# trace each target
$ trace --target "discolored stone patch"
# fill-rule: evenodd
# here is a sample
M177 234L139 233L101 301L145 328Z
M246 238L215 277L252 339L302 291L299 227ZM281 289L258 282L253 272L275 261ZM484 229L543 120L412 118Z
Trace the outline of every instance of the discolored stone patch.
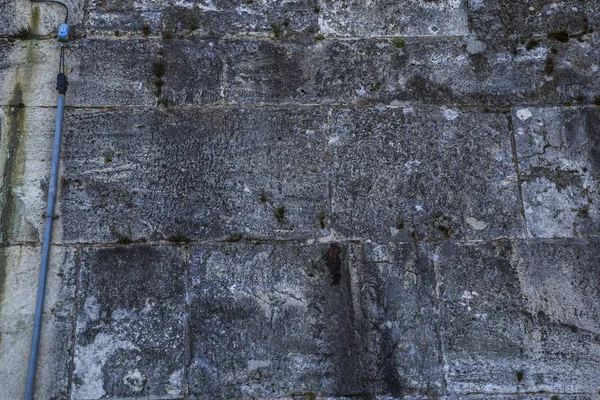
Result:
M372 239L382 242L461 238L519 237L522 233L522 223L519 213L517 185L506 117L501 114L476 112L445 108L440 109L405 107L401 108L376 108L364 110L342 110L335 114L330 143L336 166L333 201L333 228L345 235Z
M73 227L65 233L65 241L109 241L170 240L176 242L202 238L225 239L246 237L304 237L308 235L327 235L318 221L318 215L329 215L329 180L331 155L327 153L326 133L328 128L325 110L317 109L296 110L222 109L165 111L150 109L103 112L73 111L69 117L70 122L65 137L65 171L63 177L65 222ZM74 221L88 221L83 224Z
M598 237L600 230L598 207L600 200L600 138L597 128L600 123L600 113L596 107L548 108L513 108L513 117L517 150L528 231L531 236L540 238L563 237Z
M600 379L597 373L600 363L600 325L597 320L600 315L600 302L597 295L598 280L597 261L600 251L600 244L596 241L576 240L568 243L551 241L524 243L518 243L518 260L517 267L522 275L521 279L527 310L525 321L525 353L528 361L523 367L525 374L523 388L527 390L542 390L550 392L585 393L593 393L600 385Z
M83 248L80 262L80 276L77 323L72 390L72 398L83 399L99 398L109 396L125 397L160 396L164 398L179 398L183 392L183 382L185 311L185 263L183 253L172 247L132 246L116 248Z
M313 393L323 396L359 396L369 392L372 378L366 351L368 338L363 334L368 327L362 314L359 286L361 272L351 245L331 243L320 245L292 245L248 244L195 246L192 251L191 264L191 306L190 323L192 346L192 361L189 374L191 393L201 398L216 397L275 397ZM336 275L331 275L331 256L340 264Z

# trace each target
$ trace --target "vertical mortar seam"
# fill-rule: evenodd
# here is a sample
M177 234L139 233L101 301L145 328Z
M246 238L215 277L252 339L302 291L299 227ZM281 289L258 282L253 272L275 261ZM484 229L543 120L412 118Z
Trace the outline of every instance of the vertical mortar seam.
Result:
M70 352L69 371L67 383L67 394L68 398L72 398L72 392L73 376L75 368L75 356L77 332L77 321L81 279L82 248L78 245L75 245L76 253L75 282L74 305L73 310L72 333L72 340Z
M442 302L439 289L439 283L441 280L439 276L438 265L437 261L433 261L433 273L435 296L435 310L436 318L435 325L435 330L438 340L439 362L442 369L442 396L448 396L448 387L446 369L446 359L445 348L442 333L443 328L441 324L441 312ZM436 253L440 245L436 245ZM417 247L416 252L420 251Z

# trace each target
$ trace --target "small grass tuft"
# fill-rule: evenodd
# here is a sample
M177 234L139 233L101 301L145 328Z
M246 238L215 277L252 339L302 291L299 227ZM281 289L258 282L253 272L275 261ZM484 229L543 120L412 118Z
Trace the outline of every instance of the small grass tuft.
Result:
M280 38L283 32L283 27L281 22L277 21L270 24L271 28L274 38Z
M269 199L265 190L263 189L262 188L258 198L260 202L264 204L265 203L269 202Z
M405 40L401 38L394 38L392 41L393 46L397 48L404 48L406 44Z
M274 209L274 215L277 221L279 222L283 222L285 219L285 214L286 210L284 206L279 206Z
M121 244L129 244L133 243L131 232L130 228L127 233L119 231L118 230L114 232L114 235L116 239L116 243Z
M168 241L174 243L188 243L192 240L186 235L177 229L175 233L167 238Z
M15 39L16 38L24 40L29 38L31 34L31 30L30 27L23 27L19 29L15 35Z
M325 36L323 34L320 33L318 34L313 38L317 41L321 41L324 40Z
M517 370L515 374L516 376L517 382L521 382L523 380L524 376L524 371L520 370L518 372Z

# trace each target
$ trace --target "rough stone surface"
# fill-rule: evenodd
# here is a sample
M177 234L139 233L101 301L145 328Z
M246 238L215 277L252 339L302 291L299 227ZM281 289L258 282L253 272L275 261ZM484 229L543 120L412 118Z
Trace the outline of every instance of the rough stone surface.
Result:
M69 0L72 41L65 50L68 83L58 202L35 399L52 400L130 399L222 399L598 400L600 391L600 303L597 260L600 256L600 136L600 2L588 0L402 0L271 0ZM60 47L52 38L65 15L58 5L0 0L0 400L23 398L44 220L56 101L55 81Z
M184 355L185 303L186 279L184 257L179 250L169 247L155 247L145 246L119 249L95 248L83 249L79 263L79 287L76 340L75 346L72 397L86 399L117 396L121 397L162 396L166 398L176 398L182 394L182 371Z
M25 246L0 247L0 379L1 385L0 398L8 400L22 398L26 382L39 271L40 247L36 248ZM67 356L72 348L75 289L75 248L54 248L50 255L50 263L47 277L48 281L42 332L39 351L43 356L39 358L36 383L36 393L44 394L43 398L65 398L69 392L69 382L72 359Z
M600 124L600 112L597 107L582 108L578 107L562 108L514 108L513 114L520 171L528 230L532 237L600 237L599 210L598 200L600 196L600 134L597 128Z

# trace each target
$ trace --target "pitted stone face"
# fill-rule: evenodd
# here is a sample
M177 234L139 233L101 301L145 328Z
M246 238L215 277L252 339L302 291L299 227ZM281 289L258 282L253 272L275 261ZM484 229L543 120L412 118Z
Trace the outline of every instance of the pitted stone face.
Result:
M600 243L600 5L599 1L556 0L334 0L64 0L70 8L71 42L65 52L70 88L67 97L57 219L55 223L36 395L40 399L302 399L589 400L600 390L598 268ZM55 78L59 52L53 36L64 15L58 5L0 0L0 215L0 399L22 399L38 268L56 104Z

